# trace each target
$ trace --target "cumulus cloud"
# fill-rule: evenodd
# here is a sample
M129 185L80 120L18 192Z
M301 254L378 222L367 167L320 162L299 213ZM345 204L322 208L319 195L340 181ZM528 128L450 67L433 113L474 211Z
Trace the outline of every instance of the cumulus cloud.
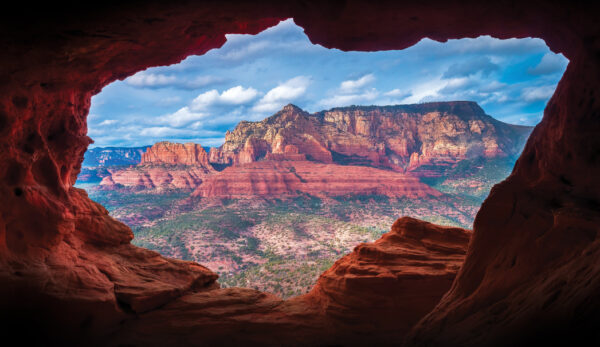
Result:
M256 104L253 108L254 111L259 112L272 112L276 111L286 104L291 102L299 98L305 93L310 82L309 78L305 76L297 76L287 81L268 91Z
M208 114L201 112L195 112L191 110L189 106L185 106L173 113L162 116L157 119L157 123L163 124L167 124L173 127L179 127L184 126L192 122L205 118Z
M89 134L94 137L97 146L150 144L154 141L169 139L174 141L185 138L205 144L211 141L218 145L227 129L231 129L241 120L260 120L291 102L311 113L336 106L360 105L384 105L430 101L471 100L481 104L487 113L502 120L529 121L543 112L542 102L551 96L560 73L568 62L564 57L554 55L541 39L521 39L499 40L486 36L473 39L449 40L445 43L425 39L416 45L401 51L369 52L344 52L312 44L301 28L290 19L257 35L228 34L226 43L221 48L212 50L201 56L190 56L180 64L152 68L106 87L92 99L89 120ZM522 115L536 111L530 117ZM274 81L283 81L278 86Z
M341 82L339 90L343 93L351 93L356 91L374 82L375 78L373 74L367 74L355 80L348 80Z
M568 61L562 54L546 53L535 67L529 69L527 73L534 75L540 75L551 74L561 72L566 68Z
M257 97L259 93L256 89L249 87L248 89L241 86L236 86L220 93L215 89L208 91L197 96L191 103L190 108L195 111L207 109L208 107L216 105L239 105L248 103Z

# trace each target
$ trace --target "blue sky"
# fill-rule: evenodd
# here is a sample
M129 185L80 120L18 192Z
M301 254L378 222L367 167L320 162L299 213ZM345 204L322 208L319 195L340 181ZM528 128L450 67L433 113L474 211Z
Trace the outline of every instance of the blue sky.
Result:
M91 147L148 145L159 141L194 142L207 146L217 146L223 143L225 130L232 130L240 120L260 120L276 112L290 102L310 112L348 105L383 105L416 103L432 101L468 100L477 101L487 114L508 123L534 125L541 120L544 107L554 91L568 63L567 59L550 51L543 40L532 38L500 40L484 36L474 39L451 40L445 43L424 39L412 47L399 51L361 52L344 52L312 44L301 28L289 19L256 35L229 34L225 46L210 51L202 56L190 56L179 64L146 69L124 80L110 84L94 97L88 119L88 135L96 141Z

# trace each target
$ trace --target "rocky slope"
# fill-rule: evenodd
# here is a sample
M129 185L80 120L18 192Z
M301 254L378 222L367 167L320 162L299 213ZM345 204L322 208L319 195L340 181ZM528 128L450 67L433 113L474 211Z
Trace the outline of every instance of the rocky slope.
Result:
M356 106L340 108L309 114L293 105L288 105L274 115L260 122L240 122L233 132L227 132L224 145L210 150L210 162L225 164L244 164L264 159L279 160L304 160L349 165L363 165L388 168L401 172L412 172L422 176L440 177L447 168L463 160L482 157L489 158L518 155L532 128L507 124L496 120L486 114L476 103L459 101L393 106Z
M163 164L168 165L178 165L195 166L204 168L207 170L211 170L212 168L208 161L208 155L205 150L201 145L193 143L187 143L183 144L164 141L155 144L149 148L142 154L140 164L142 166L146 165L150 166Z

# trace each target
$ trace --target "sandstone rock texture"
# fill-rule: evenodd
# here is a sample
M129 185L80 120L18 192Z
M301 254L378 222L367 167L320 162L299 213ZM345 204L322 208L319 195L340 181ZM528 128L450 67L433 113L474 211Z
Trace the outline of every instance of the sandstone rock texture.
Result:
M408 332L418 319L430 311L438 302L451 285L464 260L471 232L459 228L443 227L404 216L396 221L389 232L373 243L359 244L352 253L343 257L321 275L315 287L306 296L318 304L319 308L328 317L342 325L344 329L360 334L373 334L388 335L389 342L403 342L399 338ZM364 317L370 317L369 322L365 321Z
M291 16L315 43L344 50L405 49L425 37L437 40L488 35L500 38L538 37L571 61L538 126L534 130L511 176L493 189L477 217L465 260L448 294L411 330L406 345L512 345L530 343L593 344L599 340L600 310L600 248L599 233L600 177L600 38L599 5L560 1L426 1L422 2L374 1L192 2L175 0L168 3L125 1L116 6L109 3L96 3L91 11L84 3L54 2L34 7L18 2L16 10L2 10L0 68L0 290L3 336L27 343L38 338L46 344L65 341L100 344L109 340L133 344L165 345L164 340L184 344L233 344L241 341L260 345L303 344L380 344L401 339L401 328L393 339L380 340L376 331L362 336L334 328L338 325L327 316L311 314L320 308L319 301L301 300L278 302L274 297L247 289L222 290L214 288L215 275L199 265L166 259L157 254L130 245L131 232L73 186L90 138L86 136L86 120L92 95L114 80L124 78L147 67L175 63L191 54L201 54L224 43L226 33L256 33ZM366 315L359 318L366 327L374 318ZM206 338L195 331L215 332ZM389 337L384 326L382 336Z
M140 165L158 165L162 164L171 165L177 165L200 166L209 169L211 167L208 161L208 155L204 149L200 144L190 143L182 144L178 143L165 142L158 142L146 150L142 155Z
M421 198L442 196L440 192L421 182L415 177L387 170L383 170L369 167L315 163L308 161L273 161L269 160L231 166L219 173L208 177L198 187L191 196L213 198L250 198L255 197L274 198L282 198L304 194L322 197L329 196L364 195L385 195L391 197L398 197Z
M232 132L227 132L224 145L210 150L210 162L237 165L266 159L277 160L306 160L347 165L365 165L390 169L419 176L438 177L443 174L443 170L462 160L478 157L491 158L502 156L516 156L522 149L522 144L531 131L531 127L512 125L498 121L489 116L474 102L441 102L410 105L384 106L357 106L338 108L310 114L293 105L288 105L274 115L260 122L240 122Z
M200 144L190 143L185 144L165 142L159 142L148 148L142 155L138 165L123 169L109 170L110 174L102 179L99 185L110 188L121 187L137 189L154 189L158 190L169 189L183 189L192 190L199 186L207 176L215 171L208 161L208 154Z
M488 116L475 102L441 102L412 105L346 107L310 114L290 104L274 115L260 122L240 122L232 132L227 132L225 144L217 148L211 148L209 156L199 144L162 142L154 144L143 153L139 165L123 169L114 169L102 180L101 185L110 188L123 187L137 189L197 189L194 196L228 198L277 198L305 193L321 196L327 195L376 194L394 197L416 197L439 196L437 192L421 183L416 177L439 177L462 160L478 158L516 157L520 151L532 128L503 123ZM216 172L211 164L229 165L223 172Z
M232 288L204 291L183 296L162 308L140 315L140 319L127 324L114 342L121 344L135 343L148 344L187 344L198 339L210 344L223 344L225 336L230 344L279 344L273 340L286 341L284 345L371 344L398 344L411 327L437 303L450 286L464 259L471 231L458 228L443 227L404 216L396 221L389 232L376 242L358 245L352 252L339 260L319 278L313 290L307 294L284 301L275 296L244 288Z

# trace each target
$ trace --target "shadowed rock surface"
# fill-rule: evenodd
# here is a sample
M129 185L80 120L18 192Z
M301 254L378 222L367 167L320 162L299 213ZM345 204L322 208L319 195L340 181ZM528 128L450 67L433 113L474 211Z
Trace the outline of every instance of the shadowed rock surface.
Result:
M243 289L213 290L214 274L197 264L164 259L155 253L131 246L131 232L73 186L90 140L86 135L86 120L92 96L108 83L128 76L147 67L174 63L191 54L201 54L224 43L226 33L255 33L292 16L314 43L346 50L403 49L426 37L438 40L489 35L499 38L542 37L553 51L563 53L571 62L547 107L542 121L535 129L511 176L495 187L479 213L464 264L452 286L438 305L415 327L408 340L409 345L498 345L548 341L593 344L597 339L600 314L600 245L598 240L600 200L600 90L598 5L557 1L512 2L448 1L402 2L398 1L272 2L251 3L234 1L202 2L173 1L168 4L134 2L97 4L91 12L82 4L49 3L40 7L3 11L0 37L3 49L0 55L0 213L0 311L4 314L2 328L23 341L39 338L46 342L84 339L100 343L110 332L115 339L139 344L147 338L134 332L152 330L158 337L178 339L177 332L197 324L201 331L209 331L209 321L193 310L214 302L237 314L222 317L223 326L213 328L216 341L196 334L179 340L182 344L225 343L243 341L274 345L284 342L362 344L377 342L377 332L355 339L347 331L332 329L334 320L299 319L312 310L309 302L290 301L273 308L275 298ZM261 316L276 317L283 308L293 313L278 320L287 327L261 323ZM240 307L224 305L228 293L239 298ZM175 327L164 323L166 317L175 322L176 313L181 319ZM361 316L366 325L373 320L371 316ZM316 325L327 337L314 333ZM162 316L161 325L151 318ZM393 341L403 336L400 328Z
M443 227L404 216L395 222L391 230L374 243L359 244L352 252L339 260L319 278L314 288L307 294L284 301L273 295L246 288L217 289L185 295L163 307L145 314L125 325L114 342L157 345L172 344L186 344L199 340L207 344L275 344L296 345L353 344L398 344L409 329L437 303L450 286L464 258L471 231L459 228Z

